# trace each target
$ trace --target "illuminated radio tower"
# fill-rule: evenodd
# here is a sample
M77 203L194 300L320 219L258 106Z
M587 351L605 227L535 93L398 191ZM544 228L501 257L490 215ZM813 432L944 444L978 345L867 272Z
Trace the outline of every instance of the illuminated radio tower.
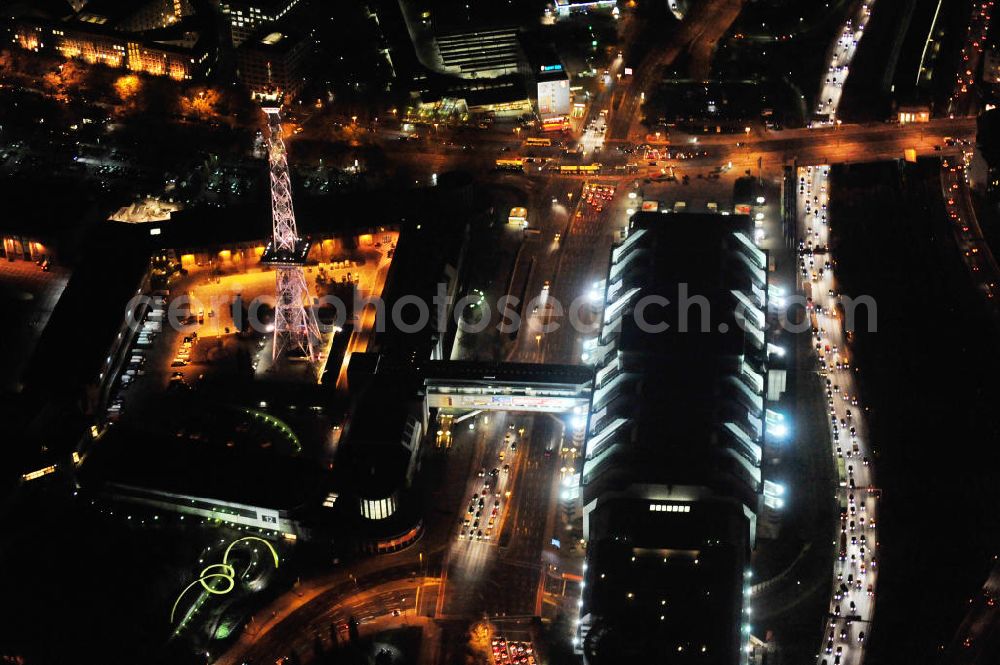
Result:
M313 312L305 304L309 296L303 267L310 248L310 243L298 237L292 202L291 186L285 147L281 134L280 113L280 98L270 97L265 100L263 110L267 115L269 127L268 150L272 207L273 235L270 243L262 258L263 263L276 267L276 296L272 360L277 361L281 355L290 351L299 351L311 360L317 360L313 342L320 340L320 332Z

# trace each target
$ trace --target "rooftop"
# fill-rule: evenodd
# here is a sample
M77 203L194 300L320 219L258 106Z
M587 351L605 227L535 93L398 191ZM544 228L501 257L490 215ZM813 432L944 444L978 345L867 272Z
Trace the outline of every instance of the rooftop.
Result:
M719 536L720 525L732 523L732 506L709 503L674 504L679 510L668 510L670 503L656 504L643 500L618 500L600 507L602 525L588 547L588 580L584 595L585 609L593 623L584 647L591 665L629 661L641 662L654 653L670 653L670 663L737 663L739 652L744 568L746 564L744 548ZM651 510L659 505L665 510Z
M297 457L232 449L217 442L194 441L166 433L139 431L117 426L107 431L88 458L81 471L81 480L98 487L110 483L282 510L293 510L316 502L324 496L331 485L331 476L313 461Z

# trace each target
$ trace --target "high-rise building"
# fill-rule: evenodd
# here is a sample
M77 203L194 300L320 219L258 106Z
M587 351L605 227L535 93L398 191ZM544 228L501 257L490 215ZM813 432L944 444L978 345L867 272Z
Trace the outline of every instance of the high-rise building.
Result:
M304 83L303 66L310 42L309 38L297 32L287 29L280 22L273 26L265 26L242 44L237 51L238 78L245 84L252 94L261 94L269 92L279 92L289 99L294 98L301 90Z
M554 64L545 69L541 69L535 75L538 114L543 120L559 116L564 117L570 115L570 105L571 99L569 78L561 64Z
M596 368L581 487L588 557L577 642L588 664L648 662L657 654L684 653L683 661L735 665L743 661L748 637L744 623L745 577L756 536L756 516L762 495L761 460L765 432L767 255L754 244L750 217L641 212L632 217L628 237L613 250L605 291L604 321L600 336L586 347Z
M237 48L260 28L265 25L275 23L286 16L295 6L299 4L300 0L215 0L221 12L227 20L230 31L233 46Z

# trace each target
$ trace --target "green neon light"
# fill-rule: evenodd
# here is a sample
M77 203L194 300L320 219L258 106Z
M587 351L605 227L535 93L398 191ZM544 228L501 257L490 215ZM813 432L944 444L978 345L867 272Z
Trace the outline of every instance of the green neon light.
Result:
M231 550L238 544L247 541L258 541L264 544L271 552L276 569L279 565L279 556L272 544L267 540L254 536L247 536L232 541L225 550L221 563L212 564L204 568L197 579L186 586L177 597L172 607L170 615L170 624L174 623L176 610L181 600L189 590L200 584L204 591L213 595L224 595L233 591L236 585L235 580L235 569L228 561ZM221 586L216 580L223 580Z
M275 568L279 567L279 558L275 549L269 541L256 536L245 536L234 541L228 546L224 554L223 563L227 562L230 550L238 543L251 540L258 541L267 546L271 553L274 561Z
M244 407L240 408L243 413L262 420L286 436L289 440L295 452L301 452L302 448L301 441L292 429L282 420L266 412Z
M202 572L198 580L206 592L217 595L223 595L229 593L235 586L235 571L232 565L224 564L213 564L205 568ZM225 589L216 588L207 582L212 579L224 579L227 585ZM217 568L221 569L224 572L212 573L207 572Z

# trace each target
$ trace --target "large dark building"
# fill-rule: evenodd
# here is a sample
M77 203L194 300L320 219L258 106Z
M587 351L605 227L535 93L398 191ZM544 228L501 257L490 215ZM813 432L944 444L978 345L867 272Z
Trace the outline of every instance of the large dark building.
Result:
M613 250L607 281L604 327L589 354L596 359L595 384L582 479L587 564L579 630L580 646L588 663L644 662L654 654L671 653L670 662L740 663L747 639L743 626L744 578L756 534L756 515L762 494L761 461L764 432L764 393L767 383L765 320L767 289L767 255L754 245L750 217L645 213L633 216L627 239Z
M236 51L239 80L247 87L252 94L262 94L278 91L290 99L295 97L301 90L305 82L304 73L304 65L311 41L307 36L293 29L288 20L272 25L264 26L242 44Z

